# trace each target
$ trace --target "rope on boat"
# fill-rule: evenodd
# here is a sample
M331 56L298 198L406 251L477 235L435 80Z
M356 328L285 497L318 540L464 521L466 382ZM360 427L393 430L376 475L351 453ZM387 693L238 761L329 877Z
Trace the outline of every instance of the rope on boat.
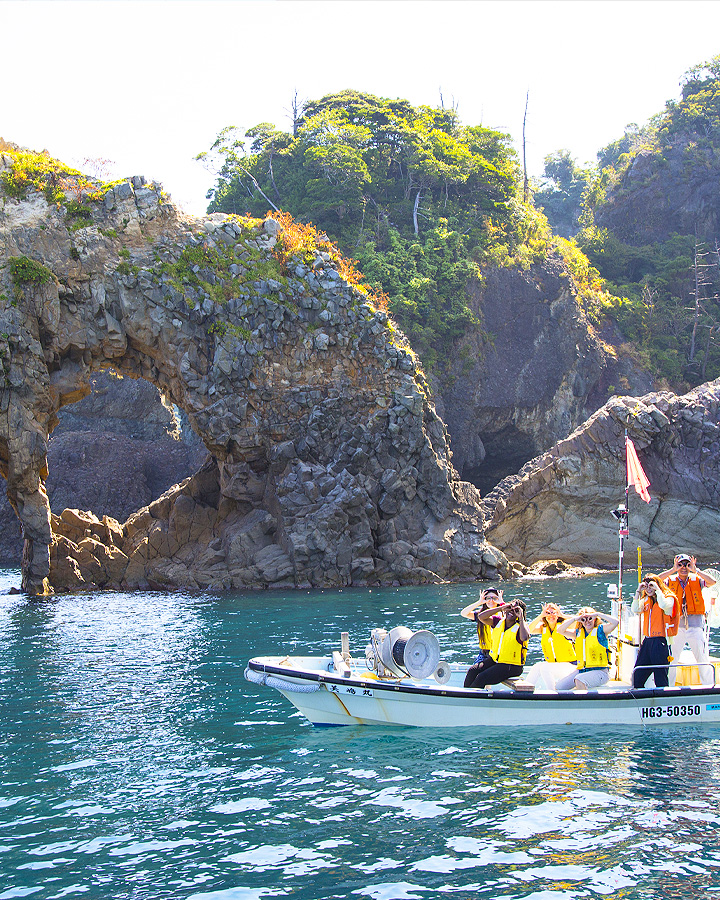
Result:
M321 686L318 682L306 683L299 684L285 680L263 672L258 672L247 667L244 673L245 679L255 684L266 685L274 689L297 693L312 693L318 691Z

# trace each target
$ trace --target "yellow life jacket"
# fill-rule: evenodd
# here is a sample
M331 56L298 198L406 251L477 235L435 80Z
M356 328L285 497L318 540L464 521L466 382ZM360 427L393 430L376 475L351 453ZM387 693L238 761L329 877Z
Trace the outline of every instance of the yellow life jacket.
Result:
M575 662L577 658L574 646L568 638L556 630L551 630L549 626L545 623L541 635L541 645L546 662Z
M477 633L480 649L486 651L490 651L492 644L492 627L489 622L476 620Z
M521 642L517 640L518 623L505 630L505 620L501 619L492 630L492 642L491 657L495 662L521 666L524 665L527 648L527 641Z
M584 628L582 626L578 628L575 643L575 648L579 670L590 668L609 667L609 653L608 649L601 645L597 636L597 627L593 629L591 633L586 635Z

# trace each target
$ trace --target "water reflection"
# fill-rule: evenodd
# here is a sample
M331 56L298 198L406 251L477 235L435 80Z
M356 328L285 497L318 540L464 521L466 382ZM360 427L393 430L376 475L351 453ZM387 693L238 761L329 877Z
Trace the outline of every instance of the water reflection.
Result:
M436 631L445 655L470 663L477 639L457 613L479 590L468 585L440 589L322 592L288 598L281 595L100 595L39 602L0 594L0 737L2 776L0 799L1 897L51 898L85 893L97 897L244 900L266 897L320 898L449 896L551 900L598 896L639 900L709 895L720 889L720 855L716 848L719 737L713 731L694 727L643 730L512 730L502 733L475 730L313 729L278 694L243 682L246 658L259 653L316 651L338 646L340 630L350 630L353 652L362 652L371 627L399 624ZM545 584L533 590L537 606L549 596L570 607L605 590L593 580L553 588Z

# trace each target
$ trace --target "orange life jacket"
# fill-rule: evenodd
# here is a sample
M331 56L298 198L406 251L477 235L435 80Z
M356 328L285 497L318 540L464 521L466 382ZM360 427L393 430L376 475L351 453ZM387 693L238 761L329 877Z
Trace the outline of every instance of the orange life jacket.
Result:
M703 615L705 612L705 608L700 578L695 574L689 573L687 582L684 587L677 574L671 575L668 579L668 585L674 594L676 598L675 606L673 610L673 617L682 615L683 611L683 593L685 598L688 615Z
M647 597L641 612L642 618L642 633L644 637L663 637L672 636L677 633L678 624L677 617L674 615L677 604L673 606L673 615L667 615L662 609L657 602L653 602Z

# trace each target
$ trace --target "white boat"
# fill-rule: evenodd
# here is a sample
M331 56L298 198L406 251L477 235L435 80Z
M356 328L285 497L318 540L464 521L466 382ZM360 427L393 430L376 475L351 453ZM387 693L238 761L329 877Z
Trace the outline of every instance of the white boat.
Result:
M585 692L538 691L521 682L506 683L483 689L463 688L466 667L440 664L432 674L422 678L396 672L379 676L376 667L336 652L329 657L257 657L249 661L245 674L249 681L276 689L314 725L384 725L450 727L509 727L585 725L612 726L639 726L720 723L720 686L685 685L674 687L633 689L630 683L614 681L599 689ZM687 676L691 666L681 665Z
M250 660L244 674L247 680L276 689L314 725L387 725L449 727L608 726L639 726L720 723L720 660L703 663L709 671L700 672L691 653L685 650L670 668L676 670L675 686L632 688L633 671L640 642L640 621L622 601L623 545L628 533L628 495L630 483L647 499L647 480L638 460L627 471L624 503L611 513L619 522L619 556L618 585L607 586L614 613L620 621L619 635L611 638L613 657L611 669L617 679L596 690L541 691L517 678L485 689L463 687L467 666L455 666L441 661L438 640L428 631L413 632L401 627L390 630L374 629L362 661L351 658L347 632L341 636L341 650L324 657L258 657ZM720 571L708 570L719 584L704 593L708 612L707 625L720 627ZM626 436L626 454L635 448Z

